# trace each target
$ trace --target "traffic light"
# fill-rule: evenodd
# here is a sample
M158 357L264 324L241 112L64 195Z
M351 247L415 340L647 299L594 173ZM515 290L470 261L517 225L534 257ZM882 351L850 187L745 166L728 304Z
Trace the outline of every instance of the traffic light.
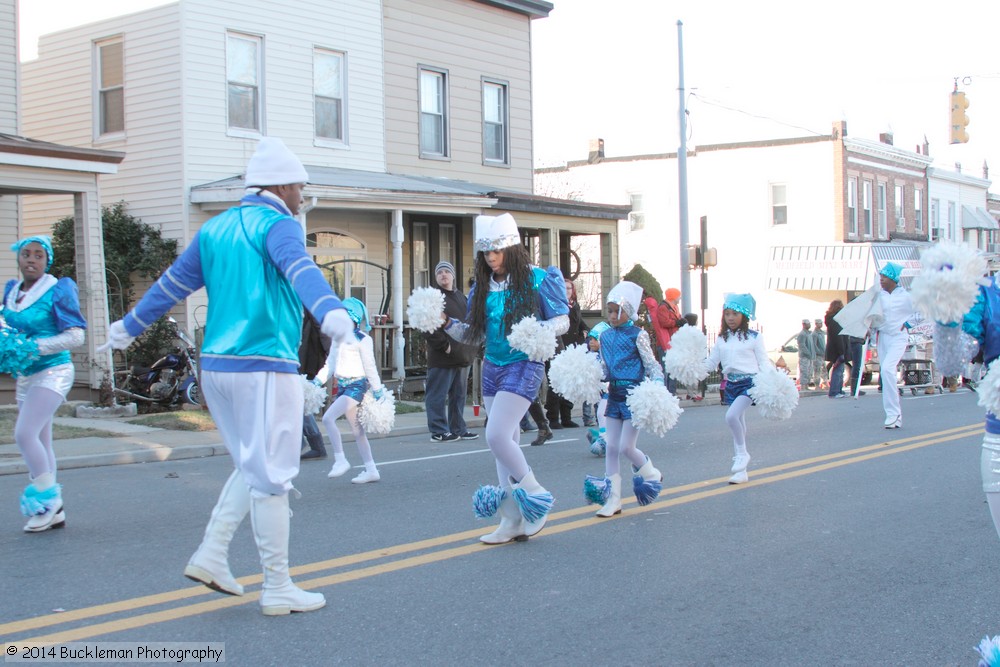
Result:
M695 245L687 245L687 262L689 268L693 268L700 267L702 260L700 247Z
M950 144L965 143L969 142L969 136L966 129L969 123L969 119L966 113L969 103L964 92L956 91L951 92L951 123Z

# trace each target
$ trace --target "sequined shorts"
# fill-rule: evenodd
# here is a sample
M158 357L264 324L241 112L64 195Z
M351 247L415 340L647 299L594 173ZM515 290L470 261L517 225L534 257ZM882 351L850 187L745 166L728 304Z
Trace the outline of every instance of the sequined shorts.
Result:
M538 395L545 371L542 363L525 360L501 366L494 364L487 360L483 365L482 393L484 397L492 397L501 392L512 393L533 402Z
M627 405L628 390L635 386L634 384L627 384L615 385L615 383L610 383L608 394L607 406L605 413L605 417L624 421L629 420L633 417Z
M338 387L335 399L343 395L360 403L362 400L369 386L367 378L341 378L337 377Z
M748 395L748 391L753 385L753 375L742 376L735 380L731 379L727 379L724 395L724 404L729 405L738 397L744 395Z
M15 398L19 406L23 403L29 390L36 387L48 389L59 394L65 399L73 385L75 374L75 369L73 363L67 363L48 368L28 376L18 378L16 382Z

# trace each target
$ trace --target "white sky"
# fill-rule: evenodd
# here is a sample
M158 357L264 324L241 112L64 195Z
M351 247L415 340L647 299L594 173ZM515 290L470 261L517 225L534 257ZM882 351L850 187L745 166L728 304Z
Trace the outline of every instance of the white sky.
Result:
M949 167L959 160L965 173L980 176L983 159L988 159L994 180L1000 181L1000 52L994 31L1000 23L1000 2L913 3L896 0L841 0L835 6L792 0L751 3L741 0L556 0L551 16L533 21L534 131L536 165L549 165L586 157L589 138L604 138L608 156L675 151L679 145L678 114L677 20L684 21L685 88L689 91L689 146L716 142L829 133L833 120L846 119L850 136L877 140L879 132L893 130L895 145L912 151L927 136L936 164ZM164 4L169 0L19 0L21 60L34 59L38 35ZM966 145L949 146L949 96L956 77L971 77L961 88L969 95L970 141Z

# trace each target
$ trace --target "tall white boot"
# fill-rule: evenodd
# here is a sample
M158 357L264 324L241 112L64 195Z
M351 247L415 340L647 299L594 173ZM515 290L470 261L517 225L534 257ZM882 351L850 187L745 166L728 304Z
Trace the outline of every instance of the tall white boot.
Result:
M512 494L519 510L524 520L524 534L528 537L535 535L543 528L554 501L553 496L535 480L534 472L530 470L517 484L511 477L512 487Z
M523 541L528 539L524 527L524 522L519 509L511 494L511 490L508 488L496 512L500 515L500 524L494 532L480 537L480 541L486 544L501 544L513 541Z
M260 599L262 613L269 616L286 615L292 612L304 612L318 610L326 605L324 594L304 591L293 584L288 573L288 549L290 522L288 494L262 497L252 497L251 514L254 535L258 546L263 570L263 583Z
M608 496L606 502L596 514L596 516L607 518L615 515L621 513L621 475L616 473L609 477L610 482Z
M250 495L249 488L239 470L234 470L228 479L213 510L202 541L198 549L190 559L184 570L184 576L221 593L240 596L244 595L244 589L233 577L228 562L228 548L235 532L250 509Z
M26 532L41 532L52 529L65 527L65 516L61 494L61 486L56 483L54 473L43 473L32 480L23 493L21 499L21 511L29 519L22 530Z

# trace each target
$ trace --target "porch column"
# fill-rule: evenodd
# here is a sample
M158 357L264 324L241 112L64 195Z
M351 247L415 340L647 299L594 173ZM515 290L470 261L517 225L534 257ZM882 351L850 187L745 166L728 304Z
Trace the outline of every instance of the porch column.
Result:
M74 193L74 228L76 244L75 261L81 308L88 324L85 348L88 363L84 367L89 386L97 389L105 372L110 373L112 368L111 351L98 355L95 348L107 339L109 314L107 308L107 281L103 240L101 211L95 177L94 190ZM81 370L81 363L76 367Z
M390 239L392 246L392 268L391 281L393 298L392 309L392 318L394 325L394 357L396 365L393 377L401 382L405 379L405 338L403 332L403 304L406 299L403 293L403 259L402 246L404 238L403 219L403 212L399 209L392 211L392 225L390 233Z

